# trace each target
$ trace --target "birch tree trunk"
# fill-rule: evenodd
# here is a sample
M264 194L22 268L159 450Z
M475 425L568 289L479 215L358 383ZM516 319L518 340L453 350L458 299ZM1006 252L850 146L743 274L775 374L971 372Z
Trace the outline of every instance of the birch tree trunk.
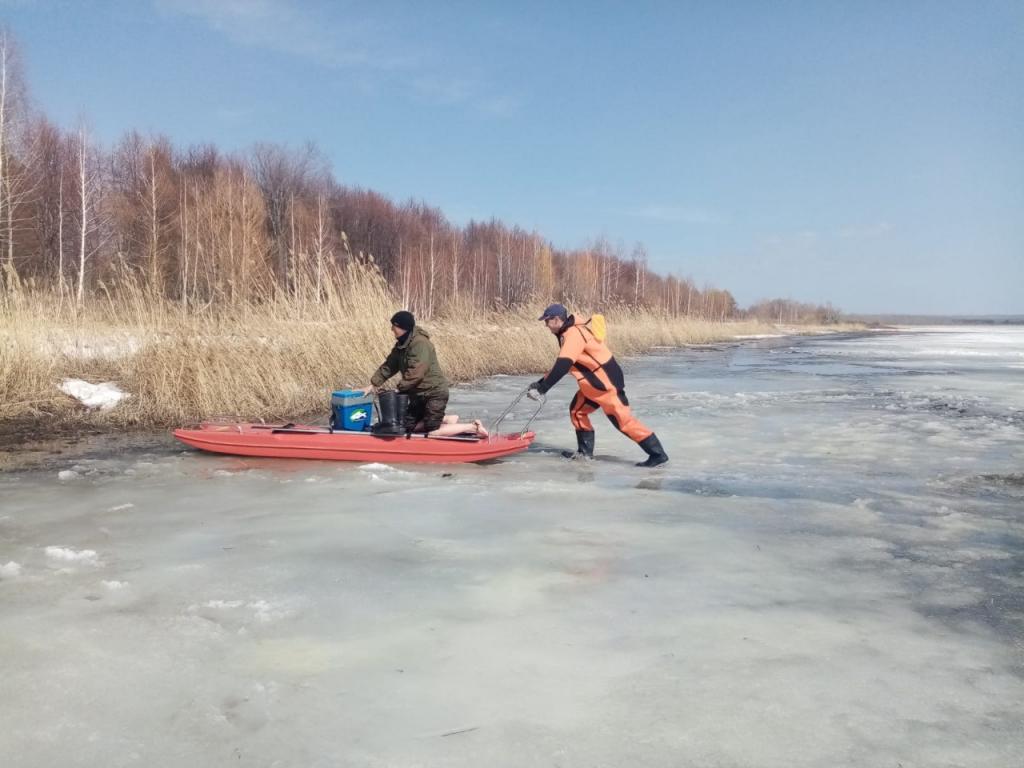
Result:
M88 217L89 210L88 205L89 200L87 178L87 150L85 129L83 127L80 131L79 154L79 183L80 205L80 226L78 276L76 298L76 306L81 308L84 301L84 284L87 253Z

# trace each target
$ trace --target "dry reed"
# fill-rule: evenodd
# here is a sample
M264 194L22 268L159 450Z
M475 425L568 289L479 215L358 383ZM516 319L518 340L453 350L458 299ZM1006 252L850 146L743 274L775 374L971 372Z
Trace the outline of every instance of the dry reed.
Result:
M351 266L335 273L316 296L296 294L255 305L188 308L152 296L130 281L79 309L51 293L8 295L0 305L0 421L31 416L95 421L112 426L167 426L215 416L276 420L324 410L331 389L365 385L393 342L387 321L399 305L382 280L372 271ZM521 374L542 372L550 366L556 351L554 341L536 317L537 307L481 315L479 311L453 307L424 324L434 338L444 370L452 381L464 382L499 373ZM779 332L774 327L758 322L714 322L622 309L608 313L610 342L618 356L638 354L656 347L729 340L736 335ZM115 381L132 396L110 412L90 414L58 388L67 377Z

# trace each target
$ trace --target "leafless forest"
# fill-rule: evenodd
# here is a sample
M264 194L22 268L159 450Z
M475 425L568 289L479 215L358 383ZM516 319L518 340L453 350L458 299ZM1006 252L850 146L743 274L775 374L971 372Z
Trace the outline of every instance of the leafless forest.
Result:
M578 250L558 250L541 234L493 219L456 226L437 208L416 200L397 202L371 190L338 182L323 155L313 146L294 148L262 143L241 154L225 154L212 145L177 147L167 138L128 132L111 147L98 145L85 125L72 129L59 127L33 107L14 39L6 32L0 42L0 261L5 292L47 292L72 311L127 288L195 312L284 300L316 303L325 297L325 285L337 268L355 264L378 271L399 303L426 317L465 309L498 311L539 299L561 299L576 306L633 308L678 317L723 320L747 315L773 321L835 321L834 309L780 300L766 301L743 312L727 289L695 285L691 279L651 272L643 244L627 247L599 239Z

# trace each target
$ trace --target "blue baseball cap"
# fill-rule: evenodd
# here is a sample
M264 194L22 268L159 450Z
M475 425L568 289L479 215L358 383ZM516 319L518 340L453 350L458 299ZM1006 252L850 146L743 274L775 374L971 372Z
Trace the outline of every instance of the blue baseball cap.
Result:
M559 303L555 303L548 306L543 313L538 319L542 321L551 318L556 317L564 319L568 318L568 311L566 307Z

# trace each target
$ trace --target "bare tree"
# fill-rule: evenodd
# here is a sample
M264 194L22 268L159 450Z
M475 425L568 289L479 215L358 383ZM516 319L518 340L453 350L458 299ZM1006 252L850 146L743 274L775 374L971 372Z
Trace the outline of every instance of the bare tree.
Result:
M15 131L26 112L26 95L16 45L8 30L0 27L0 214L3 218L6 241L4 251L4 272L9 282L16 279L13 232L15 213L15 185L12 181Z
M252 149L251 166L253 176L263 195L267 213L267 227L274 245L275 257L275 270L279 281L286 290L291 290L291 276L293 269L291 262L290 246L294 245L291 230L292 200L307 194L312 183L326 175L324 160L314 145L308 144L298 150L292 151L277 145L259 144Z
M329 226L329 218L325 209L325 197L322 192L317 198L317 216L314 237L314 251L316 262L315 296L318 303L322 300L324 285L325 271L328 264L334 262L333 239Z
M643 245L639 243L634 247L631 260L634 274L633 307L639 307L644 299L647 265L647 252Z
M79 129L76 145L76 173L77 211L78 219L77 224L78 244L75 301L77 307L83 306L85 299L85 289L87 265L102 248L104 219L100 205L100 198L102 193L98 154L97 150L91 145L86 128L82 125Z

